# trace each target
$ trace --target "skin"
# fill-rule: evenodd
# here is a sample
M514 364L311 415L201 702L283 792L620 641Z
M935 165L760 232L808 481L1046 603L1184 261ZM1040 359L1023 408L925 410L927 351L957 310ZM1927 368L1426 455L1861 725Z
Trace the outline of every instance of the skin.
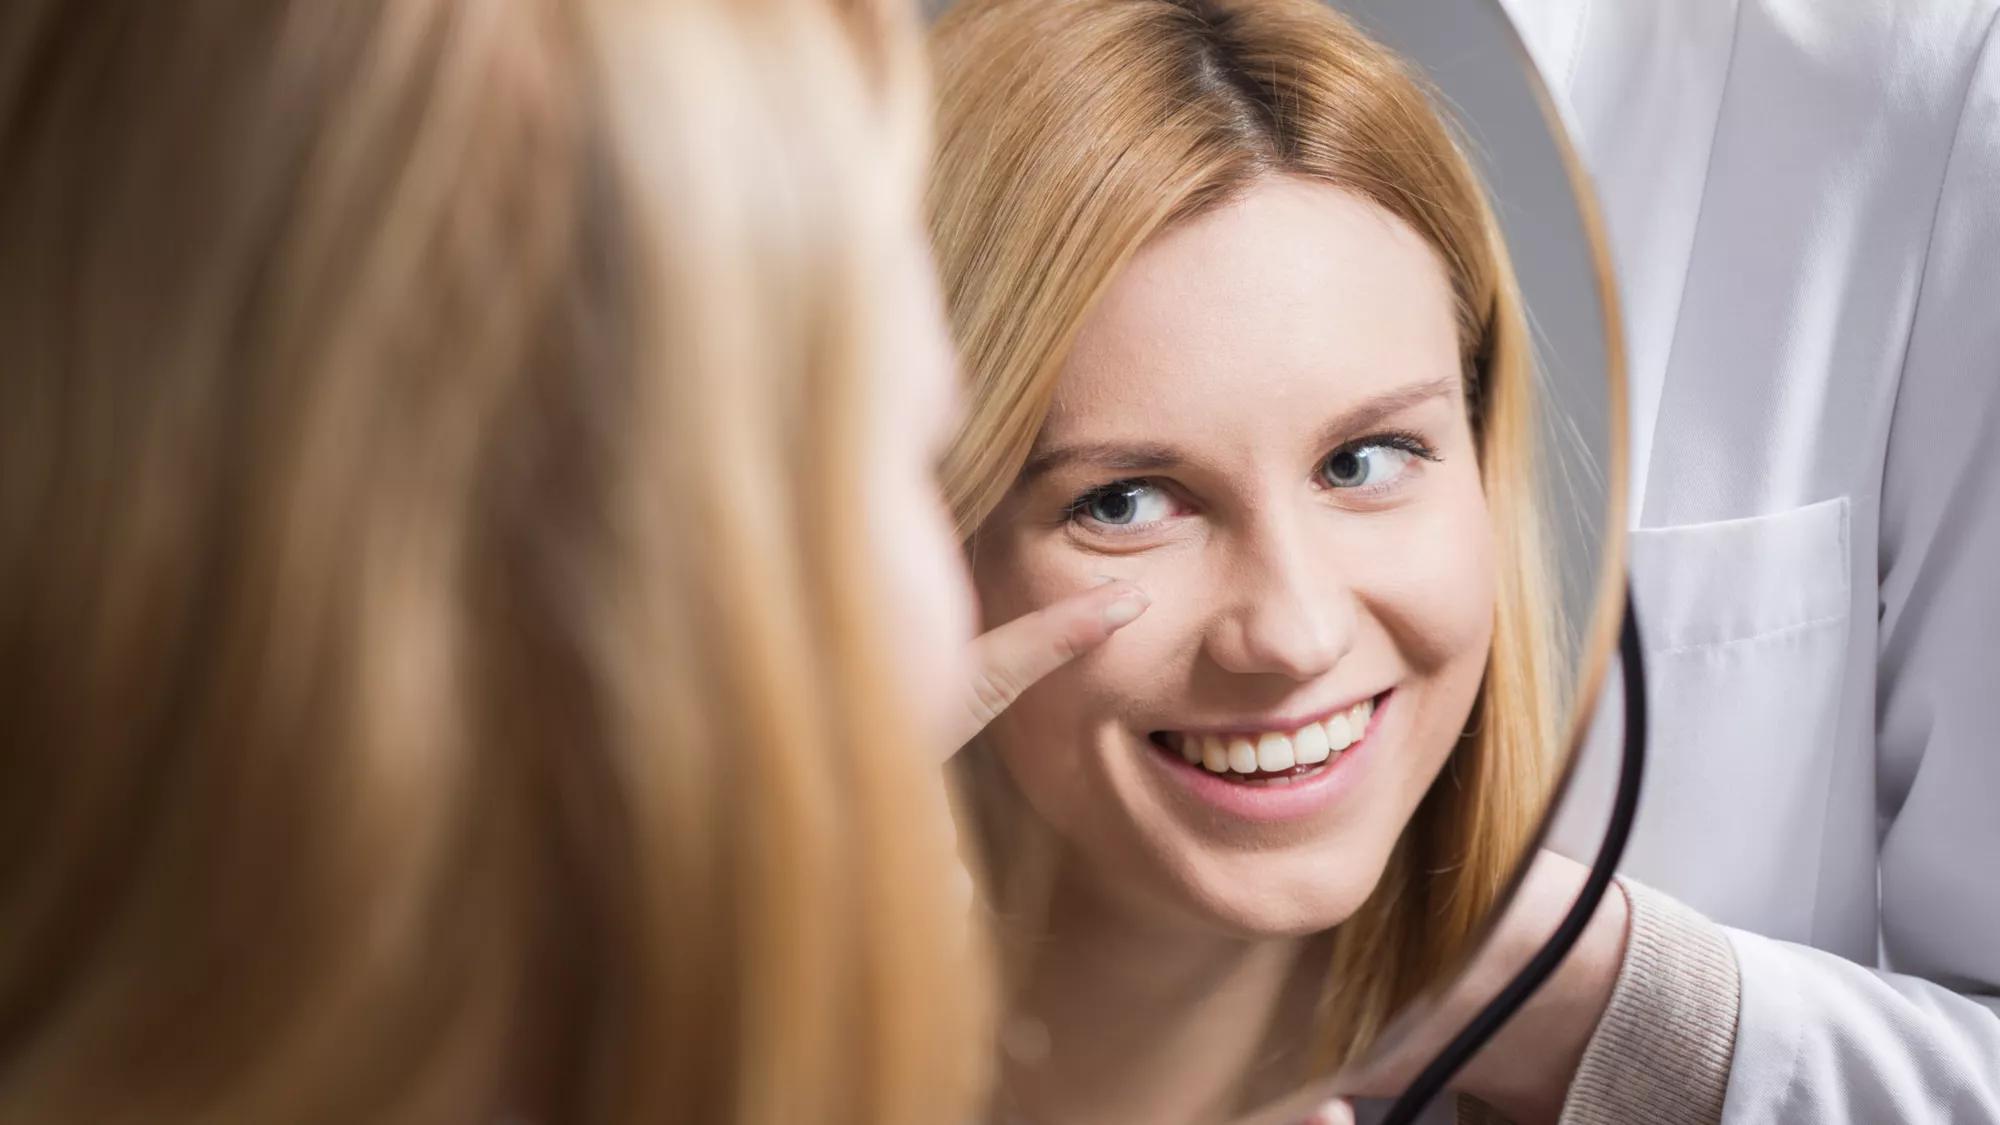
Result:
M1382 209L1322 183L1280 178L1256 184L1232 202L1163 233L1138 254L1083 324L1028 468L977 538L973 580L989 624L1054 605L1110 575L1139 583L1158 605L1110 642L1028 690L991 728L991 743L1029 804L1072 849L1050 918L1055 937L1023 1004L1053 1048L1008 1070L1007 1083L1026 1115L1040 1122L1213 1120L1256 1082L1259 1025L1300 1039L1317 984L1300 953L1319 934L1350 916L1376 885L1396 838L1460 737L1490 650L1493 605L1491 528L1460 385L1456 322L1446 273L1423 240ZM1394 691L1345 794L1309 817L1265 824L1219 814L1173 777L1152 732L1269 725ZM1128 520L1118 504L1072 508L1098 488L1139 477ZM1376 441L1386 431L1415 437L1421 456ZM1364 449L1370 465L1361 473L1329 456Z

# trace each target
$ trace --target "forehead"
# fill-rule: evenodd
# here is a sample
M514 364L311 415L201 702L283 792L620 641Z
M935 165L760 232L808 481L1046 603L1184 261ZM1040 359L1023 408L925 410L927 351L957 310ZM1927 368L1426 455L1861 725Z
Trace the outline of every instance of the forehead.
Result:
M1166 231L1143 247L1087 316L1058 383L1044 439L1075 436L1121 417L1145 429L1200 427L1215 432L1230 422L1289 419L1312 428L1348 403L1453 372L1459 367L1456 322L1448 279L1435 253L1416 233L1380 206L1324 183L1276 177L1257 184L1227 204Z

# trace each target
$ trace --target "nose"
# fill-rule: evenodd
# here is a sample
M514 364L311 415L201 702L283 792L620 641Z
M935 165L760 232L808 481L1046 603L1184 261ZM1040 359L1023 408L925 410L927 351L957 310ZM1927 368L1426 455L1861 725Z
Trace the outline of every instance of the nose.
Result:
M1342 575L1343 568L1323 544L1311 542L1298 525L1265 521L1234 555L1229 571L1222 576L1227 594L1208 632L1205 644L1214 663L1232 673L1282 676L1302 683L1331 671L1352 647L1359 616L1355 592Z

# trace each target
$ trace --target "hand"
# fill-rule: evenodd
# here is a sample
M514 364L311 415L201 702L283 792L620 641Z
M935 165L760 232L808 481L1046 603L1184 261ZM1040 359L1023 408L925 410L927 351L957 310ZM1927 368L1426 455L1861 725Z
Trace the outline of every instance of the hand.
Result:
M1036 681L1098 646L1145 611L1151 600L1132 583L1110 580L1096 587L1010 621L976 638L970 646L971 682L967 685L962 714L944 755L948 759L988 725ZM975 901L974 882L967 868L959 867L959 894L967 905Z
M1351 1108L1346 1101L1337 1099L1321 1106L1311 1115L1299 1123L1299 1125L1354 1125L1355 1119Z
M1114 580L998 626L976 639L971 646L972 681L965 696L964 715L948 744L947 758L972 739L1038 680L1103 643L1110 635L1136 619L1151 603L1146 594L1130 582Z
M1557 1121L1583 1053L1609 1000L1624 958L1629 906L1615 883L1607 892L1579 940L1554 973L1453 1079L1451 1088L1484 1101L1518 1125ZM1394 1098L1539 949L1574 903L1587 877L1588 867L1553 852L1537 853L1516 895L1505 907L1495 931L1442 996L1425 1003L1413 1027L1392 1029L1385 1054L1365 1060L1339 1087L1355 1096Z

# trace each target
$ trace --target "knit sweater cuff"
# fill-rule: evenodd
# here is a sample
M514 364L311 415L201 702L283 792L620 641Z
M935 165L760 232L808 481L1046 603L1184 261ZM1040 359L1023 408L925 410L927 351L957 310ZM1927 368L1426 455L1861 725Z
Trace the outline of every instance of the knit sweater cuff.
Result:
M1627 948L1608 1006L1588 1044L1560 1119L1561 1125L1616 1125L1639 1121L1671 1125L1719 1125L1735 1044L1740 988L1738 966L1722 929L1667 895L1620 878L1630 906Z

